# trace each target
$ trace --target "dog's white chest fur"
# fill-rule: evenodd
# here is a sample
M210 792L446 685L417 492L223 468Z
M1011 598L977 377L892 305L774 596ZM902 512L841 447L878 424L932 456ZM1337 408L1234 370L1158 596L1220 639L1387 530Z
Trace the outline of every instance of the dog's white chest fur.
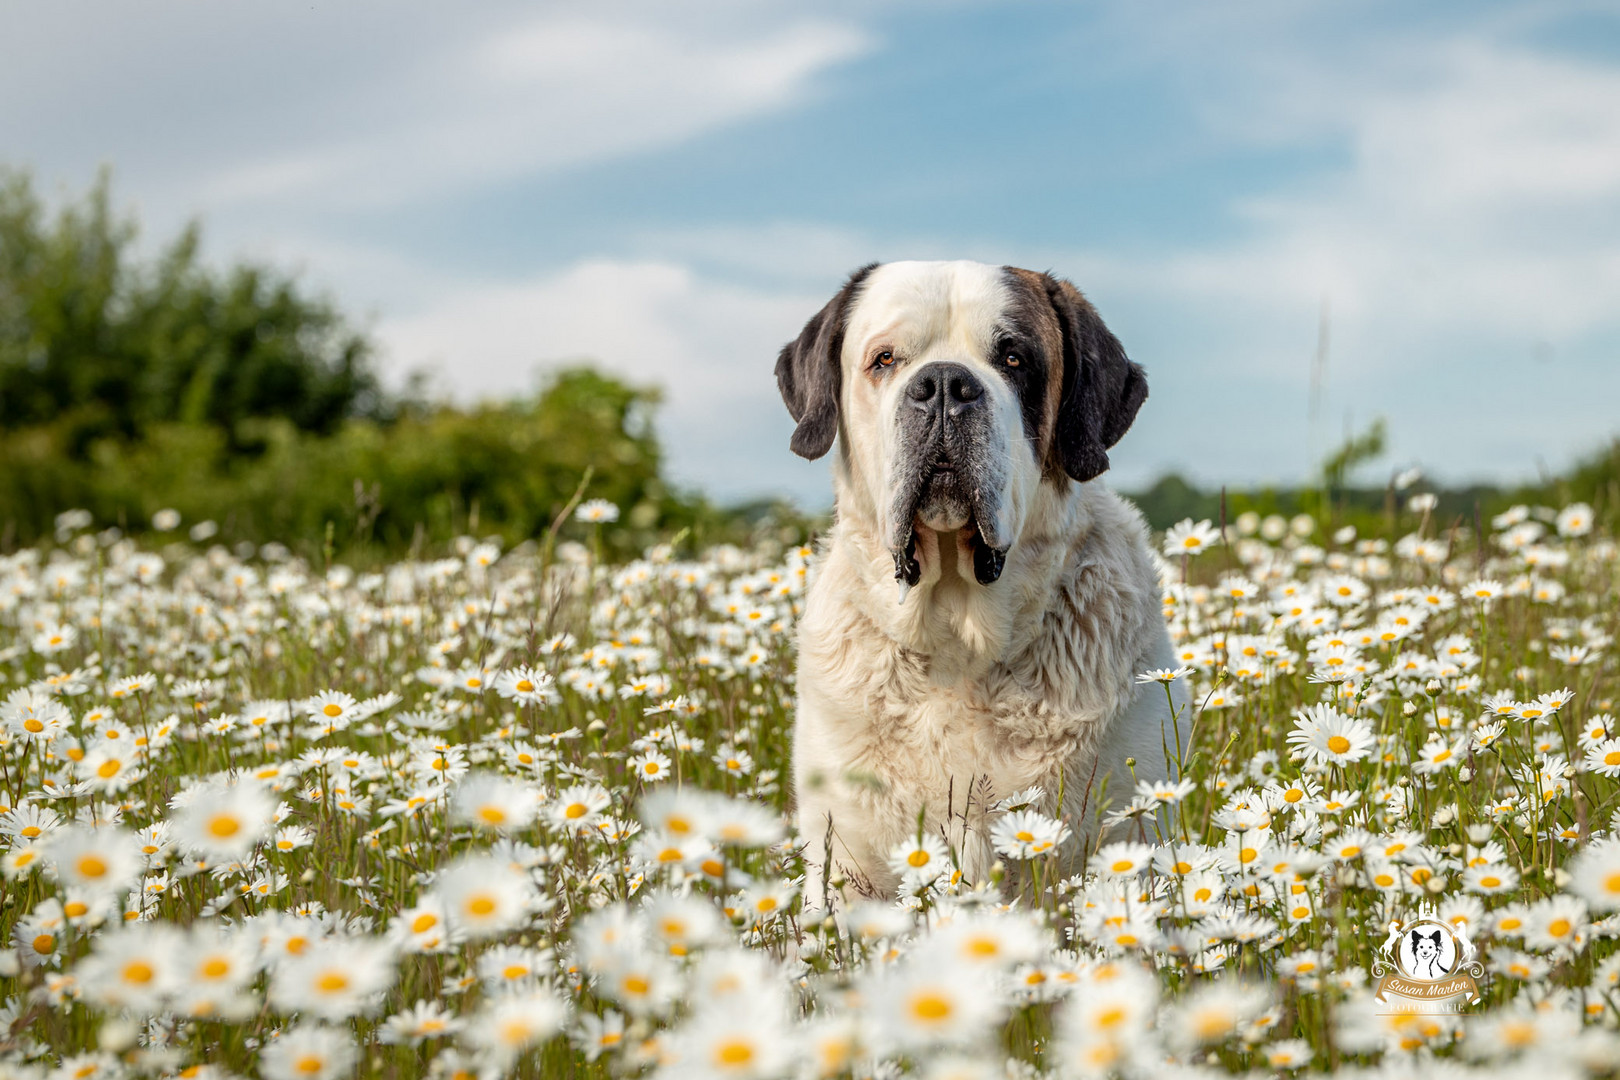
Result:
M1169 774L1165 751L1177 750L1163 689L1136 685L1137 672L1170 663L1170 644L1162 622L1160 585L1142 543L1143 526L1134 512L1103 487L1091 485L1075 491L1075 532L1046 544L1027 536L996 590L975 589L934 569L902 604L895 604L891 569L862 556L858 525L839 523L814 574L800 630L799 695L794 768L800 825L812 862L822 862L830 838L833 867L857 891L892 892L899 878L888 866L888 852L922 827L949 840L968 880L983 880L995 856L988 839L995 803L1034 784L1046 790L1041 809L1063 815L1083 840L1093 837L1100 810L1129 800L1134 783L1125 759L1136 758L1135 777L1156 780ZM932 593L956 589L959 603Z

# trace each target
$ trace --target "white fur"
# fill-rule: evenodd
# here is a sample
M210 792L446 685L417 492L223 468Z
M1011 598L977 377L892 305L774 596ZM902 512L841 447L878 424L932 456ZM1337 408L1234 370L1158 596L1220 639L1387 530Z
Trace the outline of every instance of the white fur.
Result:
M988 805L1034 783L1048 791L1045 811L1061 814L1077 834L1068 856L1097 839L1100 811L1128 802L1135 786L1126 758L1140 780L1174 775L1173 760L1186 739L1184 698L1177 697L1182 730L1176 730L1162 686L1136 684L1137 672L1174 663L1162 616L1161 590L1139 513L1101 484L1046 481L1023 432L1017 397L987 363L996 320L1008 300L1000 269L971 263L896 263L874 269L849 317L844 346L839 453L834 455L837 518L815 566L799 631L798 714L794 737L794 768L799 824L811 870L805 893L812 906L822 902L821 864L830 841L833 865L849 891L891 895L899 879L887 866L890 849L923 827L948 839L968 881L983 881L993 861ZM974 581L970 548L957 532L916 531L921 580L900 603L894 574L887 484L902 377L877 382L864 374L867 357L878 347L892 347L915 367L932 359L950 359L983 369L1006 467L997 524L1013 541L1001 580L987 587Z

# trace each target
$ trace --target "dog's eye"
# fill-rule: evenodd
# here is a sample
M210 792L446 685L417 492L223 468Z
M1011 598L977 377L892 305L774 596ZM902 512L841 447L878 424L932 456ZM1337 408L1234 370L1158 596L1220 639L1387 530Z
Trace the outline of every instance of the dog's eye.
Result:
M894 362L894 357L892 351L885 350L878 353L874 359L876 366L883 367L890 367Z
M1021 356L1017 351L1008 349L1003 353L1003 362L1009 367L1016 368L1020 366L1023 361Z

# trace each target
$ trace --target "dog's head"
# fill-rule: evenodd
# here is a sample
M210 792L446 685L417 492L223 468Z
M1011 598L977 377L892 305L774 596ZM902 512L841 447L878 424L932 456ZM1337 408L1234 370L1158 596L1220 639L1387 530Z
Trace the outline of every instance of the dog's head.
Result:
M1411 933L1411 940L1414 956L1420 961L1427 961L1435 958L1440 955L1442 940L1441 932L1437 930L1430 934L1425 934L1413 929Z
M915 529L952 533L971 551L975 578L983 586L995 583L1042 486L1089 481L1110 467L1107 452L1127 431L1147 394L1146 378L1074 285L1046 274L968 262L898 262L861 268L781 353L776 368L779 388L797 426L791 448L805 458L820 458L839 440L840 513L857 513L871 521L894 556L902 586L916 582Z

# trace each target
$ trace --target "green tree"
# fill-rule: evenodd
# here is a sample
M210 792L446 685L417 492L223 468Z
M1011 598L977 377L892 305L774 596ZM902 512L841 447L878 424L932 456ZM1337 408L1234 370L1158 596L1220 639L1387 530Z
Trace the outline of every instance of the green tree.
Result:
M326 300L308 296L290 276L248 263L218 273L200 263L198 226L188 226L157 258L143 261L134 250L137 224L113 210L106 171L82 198L49 212L26 172L0 171L0 427L50 425L61 429L68 454L83 458L95 440L110 435L139 436L161 422L215 425L233 451L253 448L246 421L281 417L302 431L331 432L347 417L379 415L389 409L371 365L371 346Z

